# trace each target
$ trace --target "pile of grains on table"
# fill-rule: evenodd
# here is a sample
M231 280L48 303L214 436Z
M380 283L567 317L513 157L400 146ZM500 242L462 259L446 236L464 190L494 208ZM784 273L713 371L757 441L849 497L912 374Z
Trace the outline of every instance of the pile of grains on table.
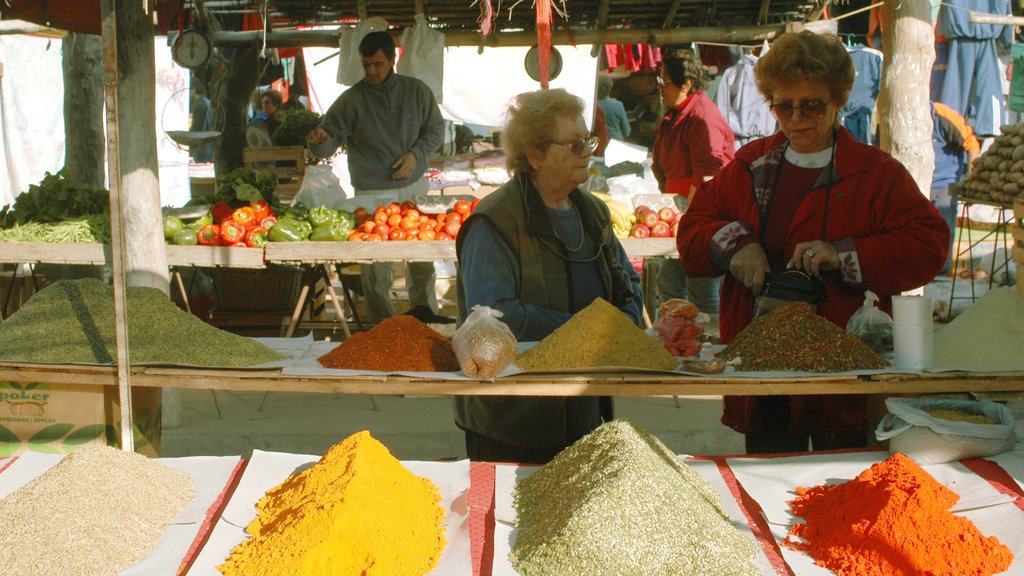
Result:
M514 505L517 511L517 535L509 558L513 566L522 576L563 576L569 574L600 576L642 575L743 576L760 574L754 563L758 553L757 545L732 525L722 509L719 497L709 484L654 437L626 420L618 420L605 424L570 446L531 476L519 482L514 490Z
M730 343L717 357L729 361L739 358L737 371L792 371L828 373L887 368L891 364L861 340L816 313L809 303L793 302L783 305L760 317L756 318L734 338Z
M945 574L987 576L1003 572L1009 568L1013 558L1013 553L994 536L985 537L970 519L954 515L949 509L959 500L959 495L942 485L910 458L898 453L867 469L852 480L840 484L798 489L798 497L789 503L793 514L802 517L804 523L793 526L783 545L806 552L820 565L842 576L915 576L923 574Z
M939 329L934 336L934 347L935 369L978 371L1013 371L1024 370L1024 356L1020 352L1024 347L1024 301L1012 287L1001 287L988 292L949 323Z
M0 325L0 361L63 364L67 363L114 364L116 356L116 336L113 288L102 280L90 279L60 280L39 291L23 306ZM163 364L218 367L244 367L280 360L282 356L259 342L221 330L180 309L159 289L129 286L126 291L130 363L135 364Z
M194 495L192 478L141 455L104 446L90 445L71 453L54 466L0 501L0 545L5 552L0 557L0 575L94 576L118 574L139 562L149 554L169 523L181 514Z
M247 527L250 537L235 548L226 563L216 568L225 576L276 576L284 574L307 575L326 574L380 576L421 576L436 568L446 544L439 490L430 480L414 476L379 442L363 430L331 447L318 462L268 491L257 505L258 515Z
M575 314L564 324L535 345L518 356L515 363L522 371L546 371L608 367L617 367L672 371L678 366L678 361L657 340L633 323L629 317L604 299L598 298L588 306Z
M390 372L443 372L456 371L460 369L450 340L409 314L389 318L367 331L354 334L331 351L318 359L319 363L327 368Z

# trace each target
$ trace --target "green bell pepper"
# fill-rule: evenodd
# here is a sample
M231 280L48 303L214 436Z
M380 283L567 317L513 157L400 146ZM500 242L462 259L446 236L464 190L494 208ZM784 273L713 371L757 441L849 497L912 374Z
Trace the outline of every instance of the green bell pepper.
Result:
M308 222L304 220L300 220L286 215L277 222L269 232L269 240L273 242L288 242L303 241L307 239L312 232L312 225Z
M184 245L189 246L198 244L197 232L194 228L186 227L177 231L173 236L171 240L174 245Z
M184 222L179 218L172 215L168 215L163 218L163 232L166 239L172 239L176 233L184 228Z
M331 222L318 226L314 228L309 239L312 241L343 241L347 240L348 226L341 222Z
M334 222L338 219L338 213L337 211L325 206L319 206L308 211L306 219L314 226L314 228Z
M348 211L342 210L338 210L338 220L347 222L349 230L357 227L357 220L353 213Z
M279 216L279 218L287 217L291 217L297 220L305 220L309 211L307 207L301 203L298 203L284 210L283 216Z

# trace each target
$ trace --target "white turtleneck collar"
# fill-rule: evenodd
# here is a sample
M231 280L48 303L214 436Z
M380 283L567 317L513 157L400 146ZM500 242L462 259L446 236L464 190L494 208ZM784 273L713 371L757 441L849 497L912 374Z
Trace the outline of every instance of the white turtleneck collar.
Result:
M830 162L832 155L832 146L818 152L810 153L801 153L796 151L791 147L787 147L785 153L785 159L792 164L798 167L805 168L820 168L825 166Z

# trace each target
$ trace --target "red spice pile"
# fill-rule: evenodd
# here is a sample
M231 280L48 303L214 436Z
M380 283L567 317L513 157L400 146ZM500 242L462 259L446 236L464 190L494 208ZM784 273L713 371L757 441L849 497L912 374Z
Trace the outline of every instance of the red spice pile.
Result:
M402 315L387 319L368 331L357 333L346 339L336 348L318 359L322 367L391 372L413 371L420 372L442 372L459 370L459 365L449 340L412 316Z
M864 471L853 480L837 485L798 489L799 496L790 503L792 512L805 520L806 524L796 524L784 542L788 548L806 551L817 563L843 576L918 576L923 574L987 576L1005 571L1013 560L1013 553L995 537L985 537L972 522L948 511L960 497L938 482L908 457L898 453Z

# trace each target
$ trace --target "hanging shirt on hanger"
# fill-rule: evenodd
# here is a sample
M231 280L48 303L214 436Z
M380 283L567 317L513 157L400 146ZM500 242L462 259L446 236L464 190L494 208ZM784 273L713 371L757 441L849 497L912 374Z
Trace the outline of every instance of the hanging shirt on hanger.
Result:
M771 113L768 102L757 88L754 72L757 57L747 54L740 57L737 63L725 69L722 74L715 95L715 103L736 136L736 149L753 140L773 134L777 131L777 121Z
M860 44L847 48L853 62L855 73L855 79L847 102L841 110L839 114L843 124L858 141L873 145L871 116L874 111L876 102L880 89L883 57L881 51Z
M969 20L971 12L1009 16L1011 12L1009 0L945 0L940 10L935 35L944 37L950 43L947 66L938 100L960 113L974 129L976 134L983 137L997 135L999 126L1005 122L1005 101L996 43L1001 42L1005 47L1013 44L1013 26L973 23Z

